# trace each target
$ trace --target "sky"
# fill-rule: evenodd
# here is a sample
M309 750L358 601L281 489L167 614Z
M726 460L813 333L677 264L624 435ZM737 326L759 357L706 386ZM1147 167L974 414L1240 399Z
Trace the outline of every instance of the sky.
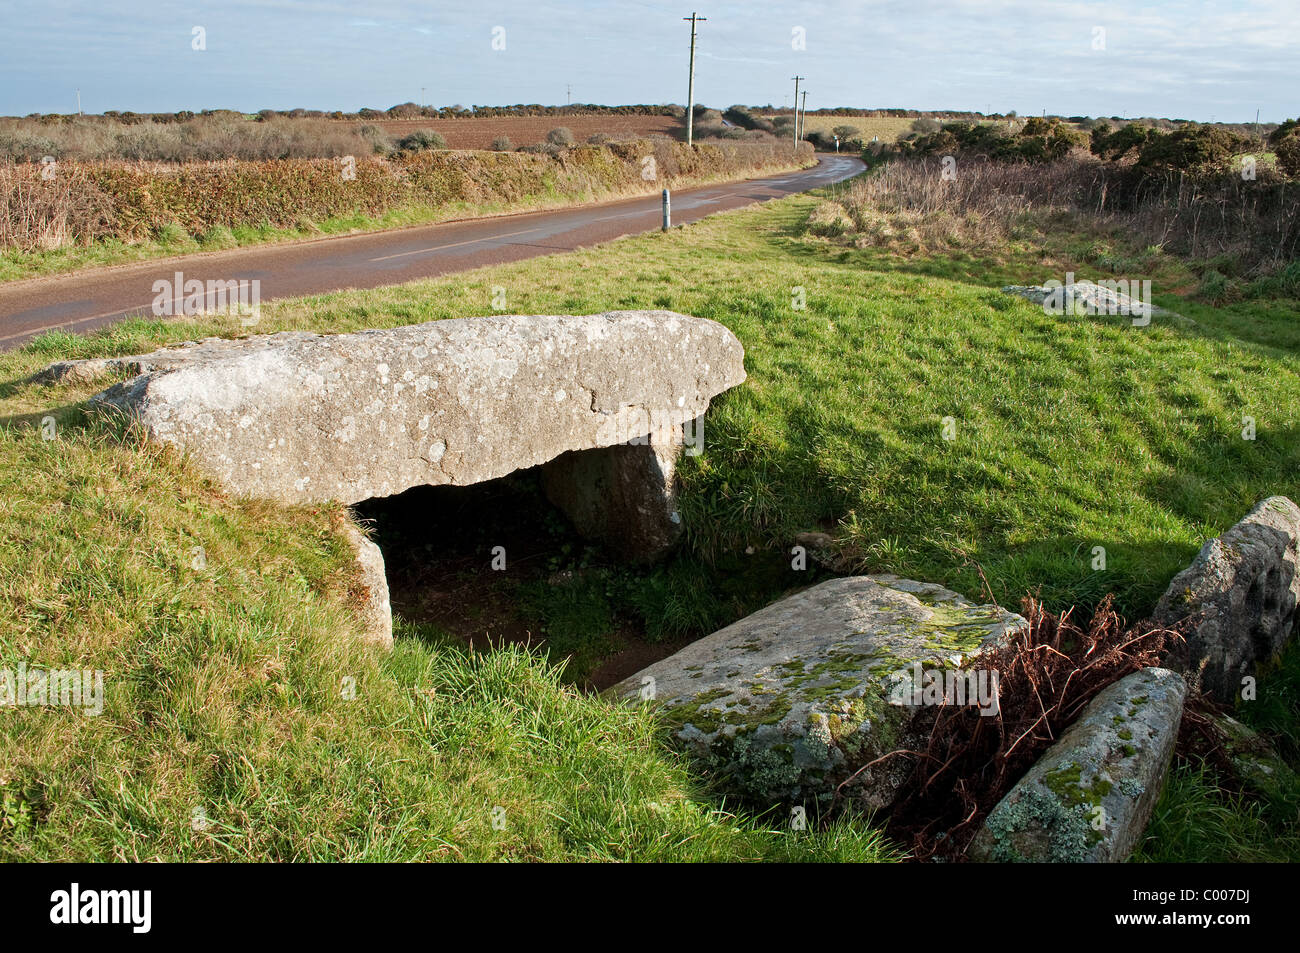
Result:
M1300 113L1300 0L1237 0L1230 2L1048 2L1041 0L832 0L790 3L626 0L458 0L224 0L204 3L175 0L0 0L0 115L76 111L78 88L85 112L285 108L354 110L412 101L435 105L541 103L685 103L691 6L708 21L698 24L695 101L717 107L789 103L795 74L806 77L807 108L845 106L1176 118L1238 122L1275 122Z

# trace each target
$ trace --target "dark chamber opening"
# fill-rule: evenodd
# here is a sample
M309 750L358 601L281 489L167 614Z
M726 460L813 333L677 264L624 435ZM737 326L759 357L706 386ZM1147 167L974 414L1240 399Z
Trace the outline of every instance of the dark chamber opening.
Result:
M360 519L372 524L372 537L383 552L393 614L411 625L418 636L434 643L452 638L480 650L514 643L547 650L553 663L567 658L566 677L574 683L599 691L676 650L681 641L646 643L642 621L622 609L621 596L634 587L639 573L623 565L600 546L582 539L564 514L548 501L542 487L540 466L470 486L416 487L395 496L366 500L353 507Z

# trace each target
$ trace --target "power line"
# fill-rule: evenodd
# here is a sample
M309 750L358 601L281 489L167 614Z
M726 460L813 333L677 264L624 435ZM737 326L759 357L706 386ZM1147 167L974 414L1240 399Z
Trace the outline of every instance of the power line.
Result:
M694 68L696 29L697 22L707 22L707 18L698 17L694 11L689 18L681 18L685 20L689 20L691 24L688 90L688 102L686 107L687 121L687 146L693 146L693 116L694 94Z

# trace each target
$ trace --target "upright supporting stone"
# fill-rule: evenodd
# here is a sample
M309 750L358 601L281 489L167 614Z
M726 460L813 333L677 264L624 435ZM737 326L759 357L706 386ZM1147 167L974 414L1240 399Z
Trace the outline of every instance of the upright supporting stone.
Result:
M381 550L354 523L346 522L343 528L343 535L355 553L355 560L358 567L362 589L359 611L364 640L384 648L391 648L393 641L392 614L384 560Z
M676 465L684 444L681 426L666 426L631 442L599 449L568 452L543 466L543 483L548 498L568 515L581 536L600 541L628 561L640 563L654 562L670 551L681 533L681 518L676 506L677 492Z
M1175 576L1152 617L1165 626L1191 616L1198 620L1183 649L1172 654L1165 664L1187 672L1190 681L1228 704L1239 698L1246 677L1255 675L1257 665L1268 662L1294 637L1300 593L1300 574L1297 569L1300 534L1300 507L1284 496L1265 498L1223 535L1206 543L1190 566Z

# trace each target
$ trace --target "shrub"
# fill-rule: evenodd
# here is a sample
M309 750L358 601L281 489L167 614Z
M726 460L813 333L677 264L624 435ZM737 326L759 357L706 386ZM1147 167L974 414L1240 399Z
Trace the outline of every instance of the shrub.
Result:
M416 152L440 149L446 149L446 143L444 137L436 131L427 129L421 129L413 132L398 141L398 148L404 152Z
M1131 151L1141 149L1147 141L1148 129L1131 122L1117 131L1112 132L1109 124L1101 121L1092 129L1090 149L1093 154L1112 161L1121 159Z
M820 130L816 130L805 134L805 139L813 144L815 149L826 150L833 150L835 147L834 137L831 133Z
M494 151L503 152L513 151L514 146L510 138L505 135L500 135L493 139L491 147Z
M722 113L722 118L733 125L744 129L751 130L761 128L760 124L765 124L770 128L771 124L754 115L748 108L742 105L733 105Z
M371 146L371 151L376 154L385 155L392 151L392 140L381 127L371 124L363 124L358 131L362 139Z
M1208 171L1224 167L1233 156L1249 150L1252 144L1243 137L1228 130L1212 126L1198 126L1180 129L1166 135L1152 129L1139 152L1138 165L1143 167L1176 171Z
M566 127L558 127L548 131L546 139L547 143L564 148L570 148L576 144L575 138L572 132Z
M1300 178L1300 128L1293 127L1289 134L1279 138L1273 146L1280 168L1291 177Z
M88 244L100 237L113 233L114 202L79 168L64 169L52 180L41 179L39 167L32 165L0 165L0 247L14 247L25 250L53 248L72 243Z
M1045 117L1034 116L1028 119L1020 131L1023 136L1046 136L1050 130L1050 125L1048 121Z
M521 146L518 151L526 153L544 155L552 157L556 157L566 152L564 147L551 142L545 142Z
M1281 141L1289 136L1293 131L1300 130L1300 119L1288 119L1281 124L1270 133L1268 139L1269 144L1275 146L1281 143Z

